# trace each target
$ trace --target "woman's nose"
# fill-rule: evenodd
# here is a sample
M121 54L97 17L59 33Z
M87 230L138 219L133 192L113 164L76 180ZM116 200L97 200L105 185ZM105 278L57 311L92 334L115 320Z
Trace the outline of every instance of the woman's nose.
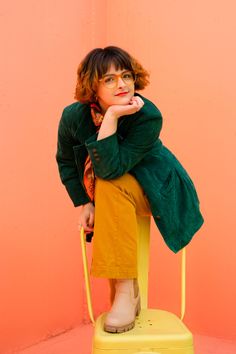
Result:
M120 77L117 78L118 82L117 80L117 85L118 87L122 87L126 85L122 78Z

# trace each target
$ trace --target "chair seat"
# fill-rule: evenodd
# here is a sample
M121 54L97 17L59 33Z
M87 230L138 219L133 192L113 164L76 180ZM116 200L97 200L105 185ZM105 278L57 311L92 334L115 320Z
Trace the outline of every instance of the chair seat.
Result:
M93 341L93 354L143 354L149 354L153 353L164 354L193 354L193 338L191 333L179 318L172 313L166 311L155 309L142 309L138 317L136 317L135 326L132 330L118 334L108 333L103 330L104 319L106 314L104 313L99 316L96 321L95 330Z

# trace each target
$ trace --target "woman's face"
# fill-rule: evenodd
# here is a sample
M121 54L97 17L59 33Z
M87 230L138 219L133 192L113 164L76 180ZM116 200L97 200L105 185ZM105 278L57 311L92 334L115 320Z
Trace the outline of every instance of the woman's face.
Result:
M117 82L114 88L107 87L104 83L104 80L109 81L110 79L109 75L121 75L127 72L128 76L129 74L127 70L128 69L116 70L114 64L111 64L110 68L104 76L102 81L99 82L98 87L96 94L101 108L104 114L108 108L112 105L125 105L129 104L130 100L134 95L134 82L129 83L124 81L121 77L117 77Z

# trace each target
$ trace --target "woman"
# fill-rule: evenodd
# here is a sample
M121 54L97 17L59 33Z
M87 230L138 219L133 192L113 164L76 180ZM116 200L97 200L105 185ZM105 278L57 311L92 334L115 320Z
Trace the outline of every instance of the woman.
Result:
M203 223L203 219L199 209L199 201L193 183L185 170L176 158L162 143L159 136L162 125L162 116L157 107L147 99L136 92L145 88L149 82L147 71L131 56L120 48L112 46L103 49L97 48L88 53L78 68L75 98L78 102L73 103L64 109L59 125L57 159L61 179L76 207L82 205L79 221L87 234L93 237L93 252L91 274L96 277L104 277L109 279L111 284L115 284L115 294L112 306L106 317L104 329L109 332L122 332L133 328L136 316L140 310L140 298L137 280L137 226L136 215L152 215L160 232L168 246L173 252L177 252L189 243L193 236Z

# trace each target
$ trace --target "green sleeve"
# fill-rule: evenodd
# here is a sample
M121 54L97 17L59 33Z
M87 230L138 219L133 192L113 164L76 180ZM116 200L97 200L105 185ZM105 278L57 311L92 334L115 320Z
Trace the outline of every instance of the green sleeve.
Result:
M62 116L59 124L57 149L56 158L58 166L60 177L62 182L65 186L68 193L74 205L77 206L88 203L90 201L80 181L74 155L73 146L79 143L74 141L74 139L70 132L68 125L68 119L66 109L62 112Z
M91 158L96 175L101 178L106 179L113 179L121 176L130 171L135 165L139 163L152 148L159 136L162 125L162 117L160 111L156 109L156 112L151 114L145 115L145 112L137 115L126 136L123 140L120 140L117 132L103 139L97 141L97 135L94 135L87 140L86 141L86 147ZM124 119L131 119L134 117L128 116Z

